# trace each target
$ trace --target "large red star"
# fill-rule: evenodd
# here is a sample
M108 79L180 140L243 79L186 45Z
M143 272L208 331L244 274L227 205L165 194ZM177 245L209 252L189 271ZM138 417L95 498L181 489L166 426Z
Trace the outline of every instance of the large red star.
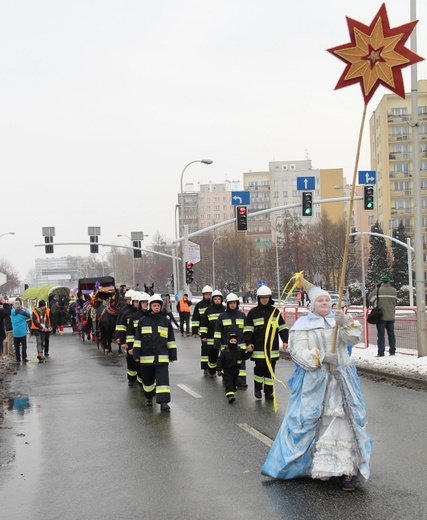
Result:
M405 98L402 72L403 68L423 60L423 59L404 46L417 22L416 21L394 28L390 28L385 4L383 4L369 27L347 17L347 21L351 42L327 50L348 64L334 89L342 88L355 83L360 83L365 104L367 104L380 84L388 88L401 97Z

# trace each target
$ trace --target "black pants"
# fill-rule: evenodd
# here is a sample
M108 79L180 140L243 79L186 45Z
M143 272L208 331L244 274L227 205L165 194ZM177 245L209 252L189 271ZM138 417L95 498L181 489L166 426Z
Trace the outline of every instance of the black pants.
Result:
M209 355L207 342L205 342L201 341L201 369L203 370L207 370L208 368L208 361Z
M255 361L254 374L254 383L255 389L262 391L264 387L264 393L267 395L273 393L273 381L272 376L265 360L261 359ZM271 359L271 365L274 372L276 359Z
M215 374L216 372L218 356L219 356L219 349L218 349L213 346L209 345L208 348L208 369L210 374Z
M134 359L132 355L127 354L126 358L127 366L127 378L129 382L136 382L137 378L137 368L136 366L137 364Z
M21 337L14 337L14 347L15 351L16 361L19 362L21 361L21 348L19 347L22 347L22 360L27 360L27 338L28 337L25 336Z
M155 365L153 364L141 364L140 369L144 394L147 399L149 399L156 396L156 402L159 403L170 402L169 370L168 363Z
M231 395L234 395L236 391L237 381L239 372L239 368L237 367L238 368L228 369L224 369L223 372L223 382L225 386L225 393L227 397Z
M179 314L180 320L180 326L181 334L184 334L184 323L185 325L185 332L186 334L190 334L190 313L181 313Z

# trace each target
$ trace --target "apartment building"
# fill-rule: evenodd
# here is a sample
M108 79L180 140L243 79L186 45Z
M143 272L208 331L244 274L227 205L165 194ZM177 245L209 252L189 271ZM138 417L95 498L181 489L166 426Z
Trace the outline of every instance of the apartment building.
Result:
M413 197L415 187L413 183L413 153L417 153L419 157L422 200L422 216L425 271L427 266L427 80L419 80L418 85L418 115L419 149L414 151L412 144L412 120L411 93L406 93L406 100L394 94L385 94L370 119L370 142L371 168L376 171L377 181L375 195L375 205L372 221L378 221L386 235L392 236L393 230L397 228L401 220L404 224L407 234L413 239L414 228Z

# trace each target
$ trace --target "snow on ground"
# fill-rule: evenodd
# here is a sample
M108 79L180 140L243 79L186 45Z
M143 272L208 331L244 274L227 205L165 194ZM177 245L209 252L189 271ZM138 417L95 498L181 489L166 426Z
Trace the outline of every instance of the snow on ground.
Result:
M359 367L382 372L425 380L427 377L427 356L421 357L397 353L394 357L388 354L388 347L386 347L386 352L384 357L376 357L377 353L377 346L371 344L366 348L364 344L360 343L353 348L351 356L355 364Z

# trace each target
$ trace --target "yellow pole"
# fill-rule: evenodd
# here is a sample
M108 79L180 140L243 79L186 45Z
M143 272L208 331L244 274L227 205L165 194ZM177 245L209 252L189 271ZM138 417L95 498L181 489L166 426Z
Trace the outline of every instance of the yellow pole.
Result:
M351 228L351 218L353 210L355 190L356 180L357 176L360 153L362 139L367 107L367 104L365 103L360 127L356 157L353 175L349 209L348 213L346 234L344 251L339 290L339 296L336 309L341 310L341 302L345 280L348 256ZM338 326L336 323L334 330L333 342L332 347L332 352L334 353L336 349L336 343L338 330Z

